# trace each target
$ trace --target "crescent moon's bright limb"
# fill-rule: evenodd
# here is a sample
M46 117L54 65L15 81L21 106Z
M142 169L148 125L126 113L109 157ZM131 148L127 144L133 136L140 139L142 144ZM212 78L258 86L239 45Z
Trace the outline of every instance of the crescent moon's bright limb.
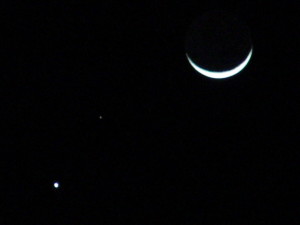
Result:
M231 70L220 72L215 72L206 70L201 68L194 63L192 61L186 53L186 55L189 62L195 70L204 75L211 78L221 79L222 78L226 78L234 75L238 73L245 68L245 67L249 62L252 55L252 47L246 59L239 65L233 69Z

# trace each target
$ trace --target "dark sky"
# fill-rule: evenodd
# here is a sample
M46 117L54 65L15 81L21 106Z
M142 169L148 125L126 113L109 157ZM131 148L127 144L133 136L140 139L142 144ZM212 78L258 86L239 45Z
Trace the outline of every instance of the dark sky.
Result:
M290 220L298 221L300 212L299 195L299 120L299 17L297 1L272 2L252 1L231 1L226 3L219 1L157 1L133 3L129 2L105 1L95 4L78 1L67 3L57 0L46 3L16 3L2 4L1 23L1 51L2 57L0 78L2 127L1 146L0 224L58 225L101 224L123 224L138 225L179 223L183 225L202 224L236 225L271 224L275 221L285 225ZM239 74L231 78L220 80L209 79L195 72L186 59L184 49L184 42L187 29L196 17L210 10L227 10L238 16L250 29L253 45L253 56L248 66ZM60 189L53 189L53 181L60 181Z

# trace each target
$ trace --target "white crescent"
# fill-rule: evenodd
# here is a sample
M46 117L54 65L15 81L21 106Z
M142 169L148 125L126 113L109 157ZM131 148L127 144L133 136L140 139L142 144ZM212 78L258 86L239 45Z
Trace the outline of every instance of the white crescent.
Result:
M206 76L211 78L220 79L230 77L238 73L246 67L250 60L252 55L252 47L248 55L244 61L236 67L230 70L219 72L206 70L197 66L189 57L187 53L186 55L188 60L192 67L198 72Z

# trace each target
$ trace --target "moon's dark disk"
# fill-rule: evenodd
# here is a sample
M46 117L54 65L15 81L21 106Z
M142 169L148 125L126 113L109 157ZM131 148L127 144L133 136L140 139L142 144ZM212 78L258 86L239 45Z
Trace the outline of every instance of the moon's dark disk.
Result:
M211 71L220 72L230 70L243 62L247 57L252 48L251 38L247 27L235 17L227 12L223 11L211 11L196 19L188 31L186 39L186 53L191 60L200 67L206 70Z

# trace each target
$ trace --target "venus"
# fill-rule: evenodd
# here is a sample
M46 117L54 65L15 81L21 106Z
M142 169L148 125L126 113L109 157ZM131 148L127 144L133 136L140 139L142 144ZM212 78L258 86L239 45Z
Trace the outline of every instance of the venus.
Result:
M230 77L239 73L247 66L252 56L253 48L248 28L235 17L224 11L211 11L196 19L188 31L186 41L186 56L191 66L198 72L205 76L218 79Z
M60 187L60 184L57 182L56 181L53 185L55 189L56 187L56 189Z

